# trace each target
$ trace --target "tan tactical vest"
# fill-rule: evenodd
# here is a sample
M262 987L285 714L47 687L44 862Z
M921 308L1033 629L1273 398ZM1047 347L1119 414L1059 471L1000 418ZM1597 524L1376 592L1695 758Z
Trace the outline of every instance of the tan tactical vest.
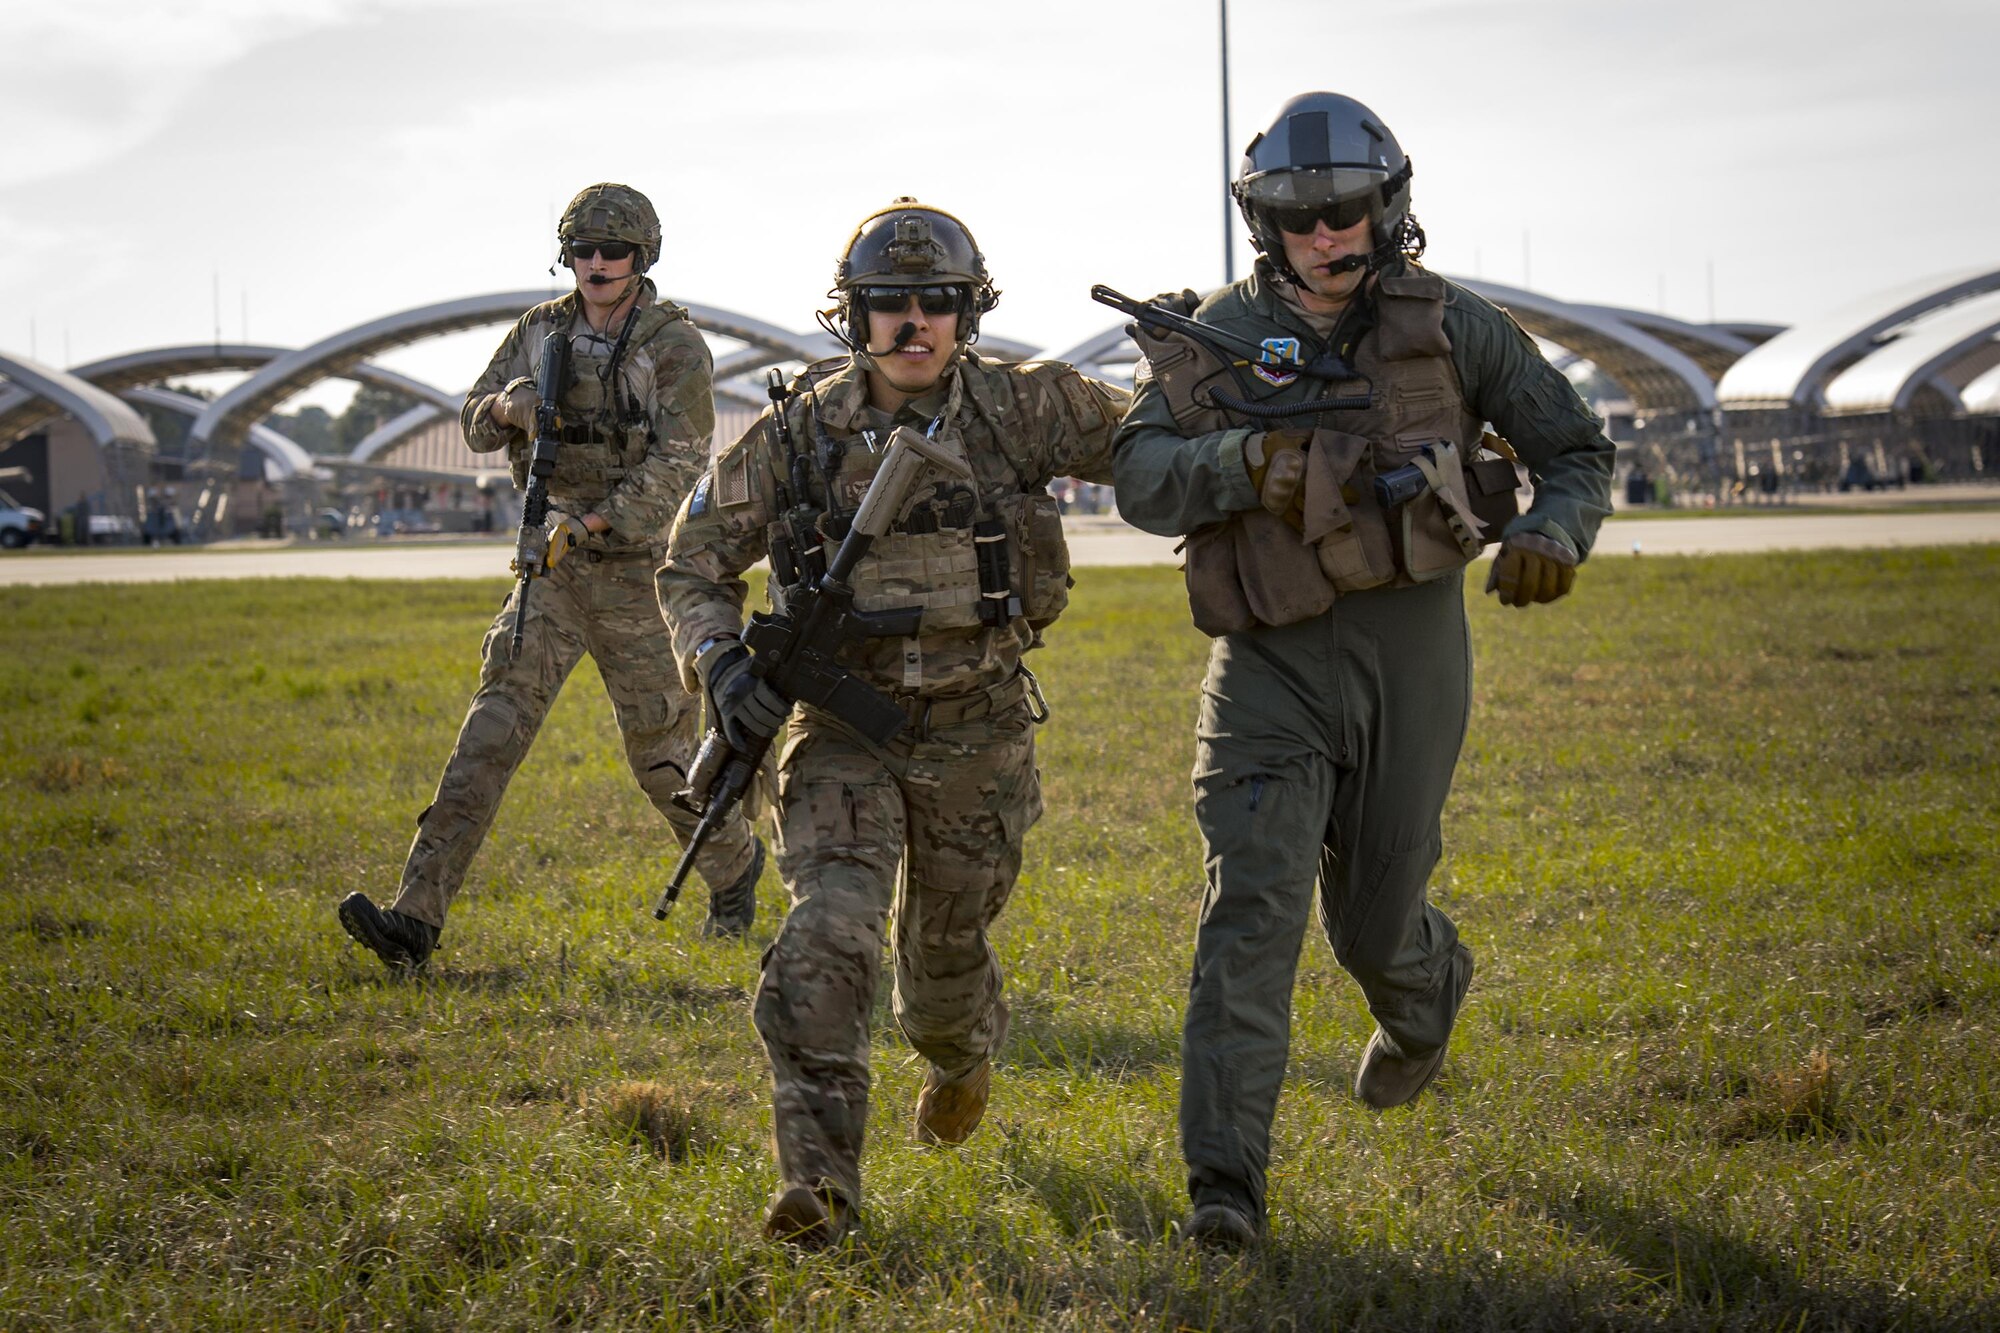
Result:
M967 365L956 375L936 442L974 464L975 481L922 479L891 532L875 539L851 578L859 611L876 611L921 605L925 612L917 635L1005 626L1022 617L1036 633L1054 621L1067 605L1070 563L1058 507L1024 459L1015 458L1004 430L990 431L996 449L969 458L958 419L959 402L969 397L984 435L998 417L985 377ZM852 514L887 453L882 440L872 452L860 434L842 436L847 447L830 486L833 504L844 516ZM980 576L981 548L1004 543L1007 557L1005 587L983 588ZM829 514L821 514L820 527L828 560L840 544ZM810 447L810 417L794 423L801 448Z
M1481 420L1466 406L1443 327L1444 283L1434 275L1418 271L1379 278L1377 325L1359 341L1351 362L1373 385L1370 407L1324 413L1312 435L1305 481L1304 533L1260 508L1189 534L1185 550L1188 594L1195 625L1210 636L1293 623L1325 612L1339 593L1432 580L1464 566L1479 552L1481 526L1466 477L1482 441ZM1156 340L1141 326L1135 335L1182 431L1189 436L1236 428L1276 428L1313 421L1311 415L1257 424L1232 417L1208 403L1206 385L1234 383L1213 353L1178 335ZM1376 502L1373 480L1415 461L1424 476L1420 494L1387 512ZM1355 387L1301 382L1308 397Z
M611 346L572 338L569 381L561 398L562 442L549 486L551 504L565 512L586 513L604 501L632 467L640 465L655 436L647 403L632 392L629 373L648 342L673 321L686 318L686 311L665 301L640 308L627 335L618 373L625 386L614 396L609 390ZM526 486L525 453L513 463L517 486ZM548 328L534 327L525 341L537 349Z

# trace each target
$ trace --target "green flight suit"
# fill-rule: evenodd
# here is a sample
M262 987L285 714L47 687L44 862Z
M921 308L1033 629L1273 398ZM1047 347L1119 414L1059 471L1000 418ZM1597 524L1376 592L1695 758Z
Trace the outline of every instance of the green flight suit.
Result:
M1427 881L1440 853L1440 817L1470 712L1471 658L1460 569L1437 577L1340 593L1323 613L1277 627L1262 624L1214 638L1200 712L1193 782L1207 870L1183 1042L1182 1139L1194 1205L1221 1201L1263 1221L1270 1128L1288 1054L1291 988L1312 902L1338 961L1359 983L1376 1020L1407 1057L1437 1050L1451 1034L1462 970L1471 966L1451 921L1427 900ZM1466 421L1487 420L1514 445L1535 483L1535 501L1505 532L1537 531L1584 555L1608 507L1613 448L1567 382L1505 313L1463 288L1444 283L1443 332ZM1242 452L1259 425L1189 434L1176 420L1161 386L1142 365L1133 404L1117 436L1114 468L1120 514L1146 531L1182 535L1260 508ZM1194 317L1254 339L1298 337L1307 362L1327 345L1260 267L1256 274L1207 298ZM1303 376L1258 396L1264 402L1301 402L1325 394L1326 385ZM1297 428L1349 429L1338 410L1270 423Z

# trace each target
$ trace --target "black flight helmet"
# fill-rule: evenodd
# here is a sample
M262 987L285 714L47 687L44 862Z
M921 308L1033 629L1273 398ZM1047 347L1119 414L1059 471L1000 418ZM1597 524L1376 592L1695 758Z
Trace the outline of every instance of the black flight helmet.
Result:
M1369 219L1372 239L1371 267L1381 267L1410 244L1417 233L1409 211L1412 167L1393 134L1368 107L1349 97L1319 90L1294 97L1279 109L1271 125L1248 144L1233 191L1259 254L1290 282L1300 281L1286 260L1280 232L1309 233L1320 219L1337 231Z

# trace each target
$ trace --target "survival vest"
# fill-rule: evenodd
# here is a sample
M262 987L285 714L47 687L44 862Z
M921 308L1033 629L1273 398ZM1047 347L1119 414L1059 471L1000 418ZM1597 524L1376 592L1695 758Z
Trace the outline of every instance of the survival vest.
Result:
M1326 611L1339 593L1432 581L1466 565L1510 513L1517 478L1506 443L1482 432L1482 422L1466 405L1443 326L1445 286L1434 274L1417 269L1378 277L1375 325L1356 343L1350 363L1373 386L1369 407L1255 423L1221 409L1207 391L1214 384L1230 388L1236 383L1215 353L1179 334L1155 335L1142 324L1132 332L1182 432L1190 436L1231 429L1330 423L1312 431L1304 484L1304 532L1260 508L1190 533L1185 546L1187 589L1195 626L1211 636L1298 622ZM1386 508L1378 501L1374 481L1412 465L1417 481L1409 498ZM1336 392L1340 388L1299 377L1295 391L1268 399L1275 402Z

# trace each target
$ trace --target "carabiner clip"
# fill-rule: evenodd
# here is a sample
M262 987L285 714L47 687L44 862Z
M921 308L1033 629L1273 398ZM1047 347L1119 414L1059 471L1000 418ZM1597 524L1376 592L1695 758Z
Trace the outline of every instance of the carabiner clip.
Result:
M1046 722L1052 714L1036 675L1024 664L1020 664L1018 668L1019 674L1024 677L1027 683L1027 701L1029 705L1031 721L1038 725Z

